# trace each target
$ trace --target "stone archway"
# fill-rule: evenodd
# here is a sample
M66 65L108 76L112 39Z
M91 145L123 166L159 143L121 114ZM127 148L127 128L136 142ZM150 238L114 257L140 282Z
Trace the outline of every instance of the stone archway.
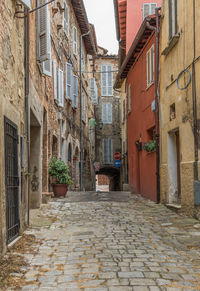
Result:
M108 176L109 180L110 180L109 189L111 191L119 191L121 190L120 183L120 169L113 166L105 166L101 168L100 168L98 172L96 172L96 175L103 175Z

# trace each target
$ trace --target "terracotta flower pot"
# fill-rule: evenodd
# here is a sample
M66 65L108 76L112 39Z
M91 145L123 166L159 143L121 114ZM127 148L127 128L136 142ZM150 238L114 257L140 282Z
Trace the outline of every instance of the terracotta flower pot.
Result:
M61 197L61 196L65 197L68 189L68 184L52 184L53 192L56 198L57 197Z

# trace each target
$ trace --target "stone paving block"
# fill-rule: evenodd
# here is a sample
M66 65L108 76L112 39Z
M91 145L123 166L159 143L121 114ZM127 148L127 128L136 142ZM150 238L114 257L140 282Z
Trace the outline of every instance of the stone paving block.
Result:
M120 278L129 278L127 279L132 278L143 278L144 276L142 272L118 272L119 279Z
M149 288L144 286L135 286L134 288L133 286L133 291L149 291Z
M109 290L110 291L132 291L133 290L132 287L118 286L112 286L114 287L110 287Z
M133 286L152 286L157 285L155 281L153 279L141 278L137 278L135 279L131 279L130 281L130 285Z

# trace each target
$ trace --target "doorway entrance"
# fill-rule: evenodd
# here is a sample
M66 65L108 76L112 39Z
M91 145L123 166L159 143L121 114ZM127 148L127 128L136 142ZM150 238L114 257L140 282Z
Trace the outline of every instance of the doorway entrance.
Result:
M4 125L5 147L5 176L6 198L6 211L7 233L7 243L9 243L17 237L19 233L19 180L18 171L18 130L17 125L5 117L4 118Z
M175 131L169 133L168 136L168 167L169 187L169 203L176 204L180 204L181 202L181 185L180 164L180 145L179 130L175 130Z

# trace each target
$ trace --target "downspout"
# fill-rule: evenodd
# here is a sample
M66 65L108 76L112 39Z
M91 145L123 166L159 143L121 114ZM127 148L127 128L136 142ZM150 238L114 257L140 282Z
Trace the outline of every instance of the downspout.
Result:
M152 27L148 21L147 24L146 24L148 28L155 31L156 39L156 51L155 70L155 113L156 133L156 178L157 198L157 203L160 203L160 151L159 142L160 138L159 129L159 12L161 9L161 7L159 7L155 9L156 21L156 27L153 26Z
M196 17L195 0L193 0L193 53L192 72L192 88L193 106L193 113L194 131L194 159L195 157L194 166L194 180L197 181L198 181L198 135L197 108L196 86L196 74L195 67L196 49Z
M27 191L28 189L27 202L28 211L27 216L27 223L29 226L30 222L30 182L29 178L30 168L30 121L29 102L29 10L25 8L25 12L26 16L24 21L25 29L25 35L24 40L25 44L25 104L26 124L26 130L27 150L27 174L28 172L27 179Z

